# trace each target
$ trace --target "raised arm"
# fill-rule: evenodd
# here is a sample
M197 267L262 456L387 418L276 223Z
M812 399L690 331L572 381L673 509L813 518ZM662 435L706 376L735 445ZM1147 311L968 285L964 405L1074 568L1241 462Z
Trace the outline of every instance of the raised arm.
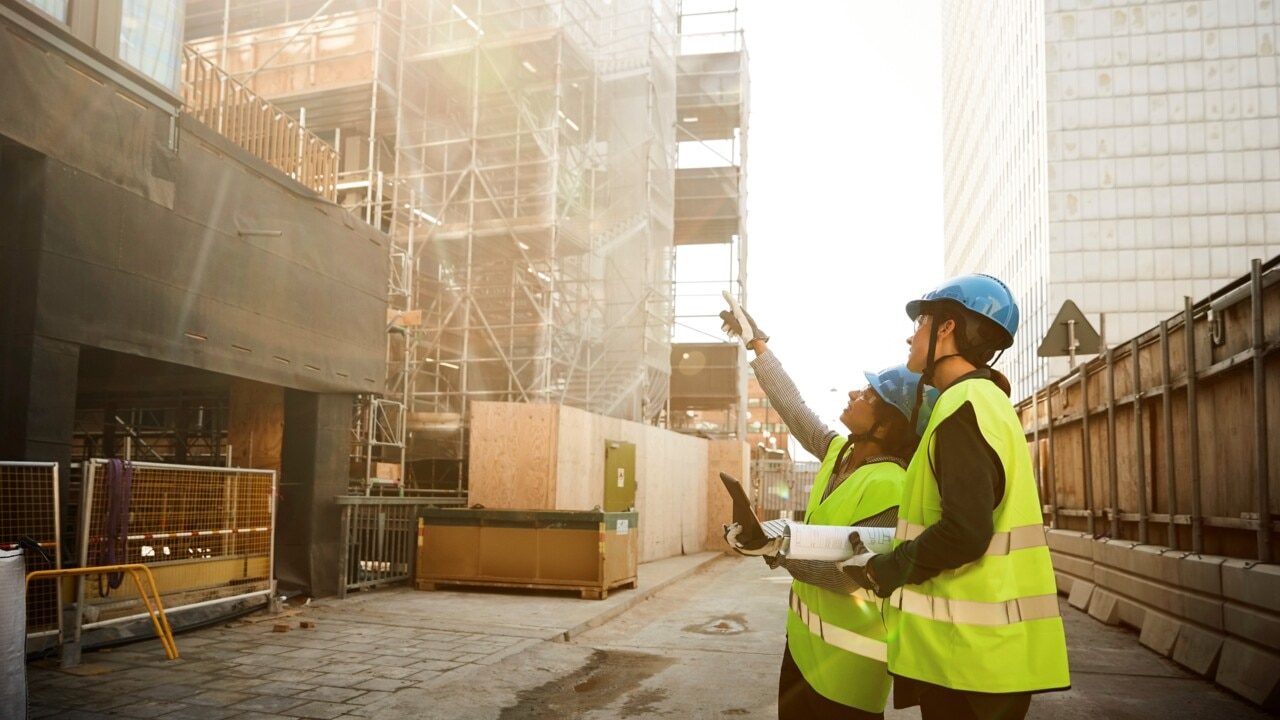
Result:
M751 363L763 391L792 435L806 451L819 458L824 457L832 440L839 436L838 432L827 427L813 410L807 406L791 378L785 371L777 356L766 348L764 341L756 340L752 345L762 349Z

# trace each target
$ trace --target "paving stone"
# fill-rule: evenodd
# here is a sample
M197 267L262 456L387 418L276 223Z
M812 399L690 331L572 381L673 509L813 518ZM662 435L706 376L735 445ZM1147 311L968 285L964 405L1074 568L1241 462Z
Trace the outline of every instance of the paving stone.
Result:
M413 655L423 660L435 660L450 661L455 659L462 653L450 650L438 650L429 648L414 652Z
M60 720L118 720L118 718L113 718L109 715L102 713L92 711L78 710L68 710L56 716Z
M330 658L334 654L327 650L318 648L295 648L283 653L281 657L296 658Z
M421 670L405 679L416 684L422 683L437 677L443 674L443 671L433 670Z
M291 683L308 683L323 673L307 670L286 669L273 671L262 675L263 678L269 681Z
M370 667L372 668L362 674L373 677L396 679L401 679L409 676L419 671L408 667L401 666L397 667L383 666Z
M472 663L485 658L488 654L463 654L456 657L454 661L460 663Z
M152 687L136 691L136 695L146 699L163 700L183 701L199 692L201 688L184 685L157 685Z
M355 687L369 678L363 675L328 673L323 673L314 678L310 682L318 686L347 687Z
M385 691L369 691L344 702L351 705L365 706L370 705L390 697L393 693Z
M445 672L461 666L460 662L446 661L429 660L410 665L410 669L417 671L427 670L439 672Z
M288 652L294 648L285 645L271 644L257 644L245 648L244 652L262 655L275 655Z
M364 673L372 667L371 665L355 662L335 662L317 669L323 671L327 674L355 675ZM316 684L325 684L317 682Z
M403 666L407 663L411 662L415 659L411 656L383 655L367 655L359 661L372 667Z
M267 713L278 713L303 704L308 701L295 697L272 695L258 695L235 704L230 708L240 711L255 711Z
M299 682L277 681L272 680L261 683L253 688L253 693L264 695L291 696L304 691L312 689L317 686L311 684Z
M262 679L256 677L224 676L211 674L199 685L209 690L227 690L245 692L252 690L256 692L255 688L263 683Z
M344 643L333 648L336 651L344 653L359 653L374 654L385 651L385 647L379 644L373 643L358 643L351 642Z
M410 679L403 679L403 680L383 678L366 678L361 682L353 686L365 690L371 690L394 691L402 687L406 687L415 684L410 680L417 676L410 676Z
M322 686L314 689L302 692L294 697L314 701L341 702L350 702L351 698L357 697L365 693L365 691L356 689L348 688Z
M319 720L330 720L346 713L352 707L341 703L321 702L310 702L280 713L292 717L309 718Z
M151 718L155 718L190 707L183 703L163 700L147 700L133 704L124 706L114 709L115 714L119 717L136 718L144 720Z
M290 720L285 716L272 713L253 712L246 712L237 716L237 720Z
M238 711L225 707L192 705L162 716L163 720L225 720L239 716Z
M228 690L208 690L194 695L184 701L192 704L205 706L224 707L237 703L251 696L247 693Z

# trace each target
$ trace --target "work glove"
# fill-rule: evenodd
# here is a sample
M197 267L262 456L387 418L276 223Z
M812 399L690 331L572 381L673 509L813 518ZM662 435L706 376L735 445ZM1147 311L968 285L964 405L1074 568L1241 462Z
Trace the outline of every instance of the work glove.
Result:
M854 531L850 533L848 540L853 550L853 555L848 559L836 562L836 566L848 577L861 587L877 593L879 589L877 585L869 574L867 568L869 562L876 554L868 549L862 540L858 532Z
M758 328L753 319L728 291L723 291L722 295L729 304L729 310L719 312L722 322L722 330L732 337L740 338L744 345L749 347L752 341L758 339L768 342L770 338Z
M740 544L737 539L743 528L737 522L723 525L725 540L735 552L742 555L751 556L776 556L786 545L788 539L782 536L770 538L758 547L749 548Z

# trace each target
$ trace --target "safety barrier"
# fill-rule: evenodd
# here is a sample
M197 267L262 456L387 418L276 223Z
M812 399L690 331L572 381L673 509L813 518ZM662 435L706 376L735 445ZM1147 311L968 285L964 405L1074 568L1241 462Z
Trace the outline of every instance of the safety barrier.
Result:
M151 619L153 627L165 650L168 659L175 660L179 658L175 640L152 574L147 566L139 564L119 564L99 567L32 571L26 574L26 584L28 591L33 580L51 579L55 588L61 586L60 580L69 577L76 577L102 573L128 573L133 580L136 592L144 605L147 616ZM142 583L145 576L146 584Z
M1265 264L1255 261L1249 274L1196 304L1186 298L1183 311L1142 335L1110 348L1017 406L1037 468L1057 586L1073 606L1108 624L1122 623L1140 631L1141 644L1271 710L1280 709L1280 571L1274 548L1280 536L1276 502L1280 497L1280 448L1274 440L1280 341L1280 258Z
M37 544L43 553L32 548L29 543L24 544L26 569L33 571L55 570L61 567L61 536L59 523L58 468L57 463L22 462L0 461L0 546L18 547L24 537ZM59 604L56 589L51 585L38 587L27 595L26 622L28 637L36 637L57 634L60 628Z
M413 498L343 495L334 499L342 509L341 528L342 542L339 559L340 586L338 590L339 597L346 597L347 591L365 589L384 584L412 579L418 534L417 516L420 509L433 506L465 504L465 498Z
M1256 262L1252 273L1197 304L1187 298L1184 311L1130 341L1106 349L1104 353L1017 406L1037 464L1047 523L1054 527L1194 552L1274 562L1280 524L1275 521L1275 506L1280 494L1276 447L1268 430L1280 369L1275 356L1280 337L1275 318L1280 310L1280 257L1264 266Z
M79 551L82 568L124 564L143 564L150 570L169 612L267 595L272 591L276 476L274 471L102 460L91 460L84 465ZM78 582L84 629L145 618L146 599L133 589L121 586L122 572L99 569L96 581Z

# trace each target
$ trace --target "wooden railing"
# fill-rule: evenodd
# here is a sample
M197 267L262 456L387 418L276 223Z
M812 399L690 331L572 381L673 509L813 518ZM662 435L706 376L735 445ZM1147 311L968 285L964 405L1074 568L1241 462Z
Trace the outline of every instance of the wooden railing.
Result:
M302 120L294 118L251 91L191 47L185 47L182 77L182 96L186 112L235 143L329 200L335 200L339 159L338 151L306 128Z

